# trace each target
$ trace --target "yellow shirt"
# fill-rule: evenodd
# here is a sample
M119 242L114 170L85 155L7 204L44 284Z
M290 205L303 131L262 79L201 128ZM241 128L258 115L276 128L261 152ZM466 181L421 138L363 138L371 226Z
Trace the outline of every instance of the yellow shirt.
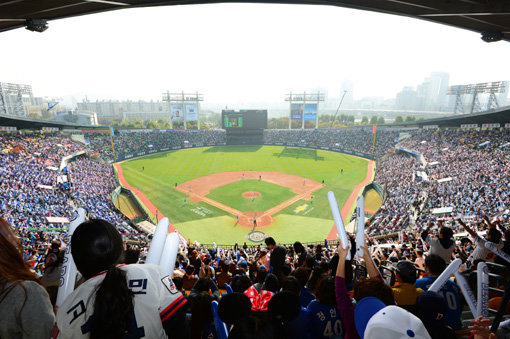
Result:
M416 288L414 284L401 283L397 286L392 288L395 300L397 304L402 306L409 305L415 305L418 295L425 291L420 288Z

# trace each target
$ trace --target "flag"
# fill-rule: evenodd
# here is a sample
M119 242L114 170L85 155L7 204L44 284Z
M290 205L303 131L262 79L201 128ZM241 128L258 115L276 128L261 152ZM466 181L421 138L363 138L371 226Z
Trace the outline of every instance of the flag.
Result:
M113 138L114 134L114 127L110 127L111 131L111 135Z
M372 134L376 134L376 126L375 124L372 128Z

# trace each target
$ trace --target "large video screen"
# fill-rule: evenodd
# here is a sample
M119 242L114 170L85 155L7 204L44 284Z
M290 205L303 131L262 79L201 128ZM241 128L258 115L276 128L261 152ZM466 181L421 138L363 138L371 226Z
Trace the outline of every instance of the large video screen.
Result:
M222 128L227 129L263 129L267 128L267 110L242 110L238 111L228 110L222 110Z

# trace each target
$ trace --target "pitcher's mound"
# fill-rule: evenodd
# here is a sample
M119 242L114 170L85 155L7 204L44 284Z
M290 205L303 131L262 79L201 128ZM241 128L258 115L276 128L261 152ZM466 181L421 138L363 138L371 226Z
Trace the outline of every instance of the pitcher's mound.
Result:
M261 193L254 191L253 191L242 192L242 196L247 199L252 199L257 198L261 196Z

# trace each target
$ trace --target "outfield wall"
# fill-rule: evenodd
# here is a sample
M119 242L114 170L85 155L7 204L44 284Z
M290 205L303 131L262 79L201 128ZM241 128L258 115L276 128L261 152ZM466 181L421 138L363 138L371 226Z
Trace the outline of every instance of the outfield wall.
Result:
M373 155L344 149L336 147L316 146L304 144L294 143L264 143L262 144L241 144L237 145L229 144L228 146L253 146L257 145L262 146L281 146L296 147L320 150L324 150L356 156L367 159L372 160L377 160ZM226 143L221 143L217 144L193 144L181 146L167 147L165 148L155 149L148 151L138 152L128 155L119 157L115 159L115 163L116 162L132 159L158 153L171 151L176 150L204 147L227 146Z

